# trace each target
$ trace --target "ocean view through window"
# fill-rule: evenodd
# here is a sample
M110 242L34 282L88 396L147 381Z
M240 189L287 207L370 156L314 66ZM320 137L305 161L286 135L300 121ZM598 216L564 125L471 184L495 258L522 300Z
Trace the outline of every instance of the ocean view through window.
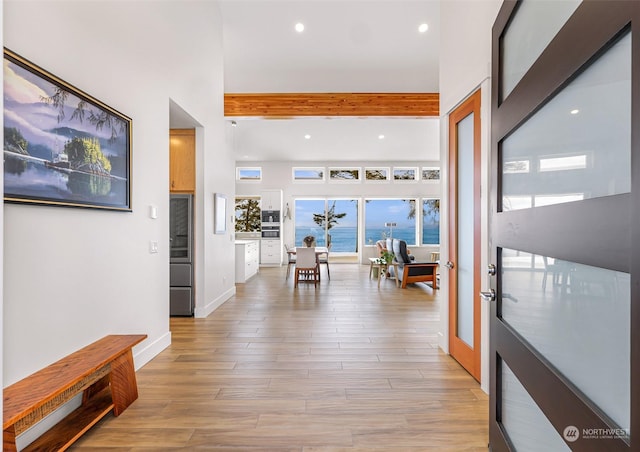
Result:
M422 199L422 245L440 245L440 199Z
M296 199L295 204L295 246L303 246L303 239L308 236L315 236L316 246L331 246L331 253L354 253L358 251L358 200L350 199Z
M417 233L416 224L416 199L369 199L365 201L365 243L372 246L376 241L390 237L396 238L406 241L407 245L416 245L416 237ZM395 227L391 228L383 227L388 222L396 223Z
M358 234L358 199L295 199L295 246L304 246L303 238L313 235L317 246L331 246L331 253L357 253L359 243L372 246L379 240L391 237L403 240L409 245L440 245L440 200L436 198L398 199L366 199L364 205L364 239L360 242ZM396 223L393 228L385 227L385 223Z

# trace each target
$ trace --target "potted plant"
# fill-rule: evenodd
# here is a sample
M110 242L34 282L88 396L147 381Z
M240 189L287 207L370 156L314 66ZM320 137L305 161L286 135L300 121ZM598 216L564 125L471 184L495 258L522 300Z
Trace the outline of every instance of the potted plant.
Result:
M388 265L389 264L393 261L394 256L393 253L389 252L388 250L384 250L381 254L380 258L382 261L384 263Z

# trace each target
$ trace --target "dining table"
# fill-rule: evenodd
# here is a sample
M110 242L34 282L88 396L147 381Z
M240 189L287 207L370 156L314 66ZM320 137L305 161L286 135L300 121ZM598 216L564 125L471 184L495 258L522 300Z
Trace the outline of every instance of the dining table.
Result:
M316 256L323 254L330 252L329 251L327 247L315 247ZM287 250L287 253L295 255L296 253L296 249L300 247L292 247ZM302 247L305 248L307 247Z
M318 261L320 255L327 254L328 254L329 250L328 247L321 247L315 246L316 261ZM287 253L289 256L287 257L294 256L295 256L297 248L306 248L308 247L293 247L287 249ZM289 262L292 259L288 259Z

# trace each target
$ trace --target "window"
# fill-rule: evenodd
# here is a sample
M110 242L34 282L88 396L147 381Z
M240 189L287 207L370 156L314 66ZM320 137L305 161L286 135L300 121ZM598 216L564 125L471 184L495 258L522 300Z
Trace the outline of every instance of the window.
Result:
M368 182L372 182L389 181L389 168L365 168L365 180Z
M530 160L513 160L511 161L505 161L503 164L503 173L507 174L530 173Z
M440 179L440 168L436 167L426 167L422 168L422 180L425 181L439 181Z
M261 228L260 207L260 198L256 197L235 197L235 232L260 232Z
M329 180L335 182L335 181L350 182L355 182L360 180L360 168L329 168Z
M393 168L393 177L394 181L417 181L417 168Z
M440 199L422 199L422 245L440 245Z
M238 181L262 181L262 171L260 167L238 167L236 177Z
M390 237L405 240L408 245L416 245L416 199L367 199L365 206L365 243L372 246L376 241ZM384 226L388 224L395 224L395 226Z
M551 171L559 171L581 169L587 168L587 157L584 153L580 155L577 155L561 157L551 157L541 158L539 163L540 165L540 172Z
M331 246L331 253L352 253L357 252L358 234L358 200L352 199L296 199L295 204L295 246L303 246L303 239L307 236L315 236L316 246Z
M294 181L324 181L325 168L299 168L293 168L293 177Z

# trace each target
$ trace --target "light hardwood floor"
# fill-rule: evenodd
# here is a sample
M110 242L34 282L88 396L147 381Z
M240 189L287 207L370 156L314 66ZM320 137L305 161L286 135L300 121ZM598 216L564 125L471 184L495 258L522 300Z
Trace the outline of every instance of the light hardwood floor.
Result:
M109 415L82 437L72 450L83 451L221 450L226 451L478 451L488 449L488 399L473 378L437 347L440 294L420 283L404 289L396 288L393 281L382 281L379 290L375 280L368 280L368 265L338 264L331 266L331 281L327 281L325 268L319 288L304 284L294 290L292 278L285 282L285 268L265 268L247 283L237 285L237 294L206 319L171 318L172 345L138 372L139 399L118 418Z

